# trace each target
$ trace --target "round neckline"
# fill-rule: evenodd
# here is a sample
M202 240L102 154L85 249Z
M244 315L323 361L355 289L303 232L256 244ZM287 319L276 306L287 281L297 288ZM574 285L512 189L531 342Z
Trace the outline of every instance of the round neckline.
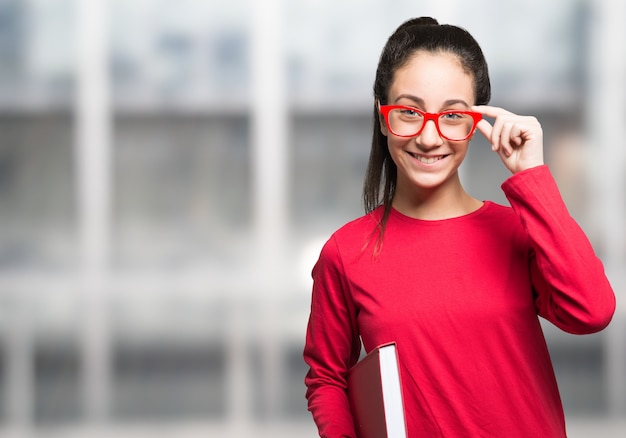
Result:
M393 207L391 207L390 215L405 222L413 223L426 224L430 224L434 225L439 224L448 223L456 221L461 221L474 218L476 216L480 215L490 207L493 203L488 200L483 200L481 206L477 209L468 213L458 216L442 219L421 219L412 217L404 214L397 210Z

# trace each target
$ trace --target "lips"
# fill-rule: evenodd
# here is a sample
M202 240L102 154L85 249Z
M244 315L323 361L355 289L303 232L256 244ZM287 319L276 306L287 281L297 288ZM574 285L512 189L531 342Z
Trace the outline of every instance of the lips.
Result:
M448 155L427 156L414 153L408 152L412 157L425 164L433 164L438 161L448 156Z

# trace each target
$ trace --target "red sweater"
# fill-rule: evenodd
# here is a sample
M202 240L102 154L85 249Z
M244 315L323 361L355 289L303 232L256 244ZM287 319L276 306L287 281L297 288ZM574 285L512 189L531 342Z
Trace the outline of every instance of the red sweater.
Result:
M313 270L314 284L304 357L310 368L306 377L308 405L322 437L356 437L346 394L346 371L358 360L361 340L367 352L381 343L397 342L409 437L565 437L565 426L562 406L549 354L539 321L538 314L567 332L578 334L597 332L607 326L615 310L615 297L601 263L581 229L570 216L546 165L512 175L502 187L512 207L504 207L488 201L477 211L461 217L435 221L417 220L393 210L389 219L381 252L374 256L372 234L383 212L380 208L343 226L327 241Z

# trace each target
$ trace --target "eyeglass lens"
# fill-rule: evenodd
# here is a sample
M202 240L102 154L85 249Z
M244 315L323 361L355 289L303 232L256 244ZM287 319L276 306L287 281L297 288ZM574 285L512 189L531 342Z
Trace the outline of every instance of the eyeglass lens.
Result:
M452 140L459 139L465 139L470 133L474 125L474 120L470 115L456 112L441 114L438 119L439 132L445 137ZM404 109L394 109L389 112L388 118L391 130L394 134L402 136L411 136L415 135L421 130L424 123L424 119L423 115L415 111Z

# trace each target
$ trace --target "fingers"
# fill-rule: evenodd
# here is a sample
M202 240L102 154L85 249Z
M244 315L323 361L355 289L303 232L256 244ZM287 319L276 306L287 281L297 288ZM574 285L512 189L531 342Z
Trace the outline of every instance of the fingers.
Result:
M476 127L481 132L483 136L489 140L491 137L493 127L487 120L483 119L478 122L478 123Z
M511 136L513 128L512 123L501 123L503 124L496 123L500 128L500 133L499 137L500 141L500 146L506 156L509 156L512 148L511 143Z
M491 144L493 151L498 152L502 149L506 154L510 147L510 138L512 127L506 124L500 123L496 120L492 126L487 120L483 119L477 123L477 128L482 134Z
M496 118L500 115L514 115L514 114L502 108L492 106L484 105L477 105L472 107L472 110L480 113L488 117L492 118Z
M508 116L513 114L501 108L491 106L483 105L471 107L473 110L482 114L495 120L492 125L484 119L477 126L481 132L492 145L492 150L498 152L502 149L506 153L510 146L510 136L512 127L504 123L502 116Z
M487 121L483 119L478 123L477 127L492 145L492 150L503 154L508 157L513 153L514 149L518 148L531 138L537 134L541 135L541 128L537 120L533 117L519 116L501 108L483 105L485 106L472 106L472 110L494 119L493 126Z

